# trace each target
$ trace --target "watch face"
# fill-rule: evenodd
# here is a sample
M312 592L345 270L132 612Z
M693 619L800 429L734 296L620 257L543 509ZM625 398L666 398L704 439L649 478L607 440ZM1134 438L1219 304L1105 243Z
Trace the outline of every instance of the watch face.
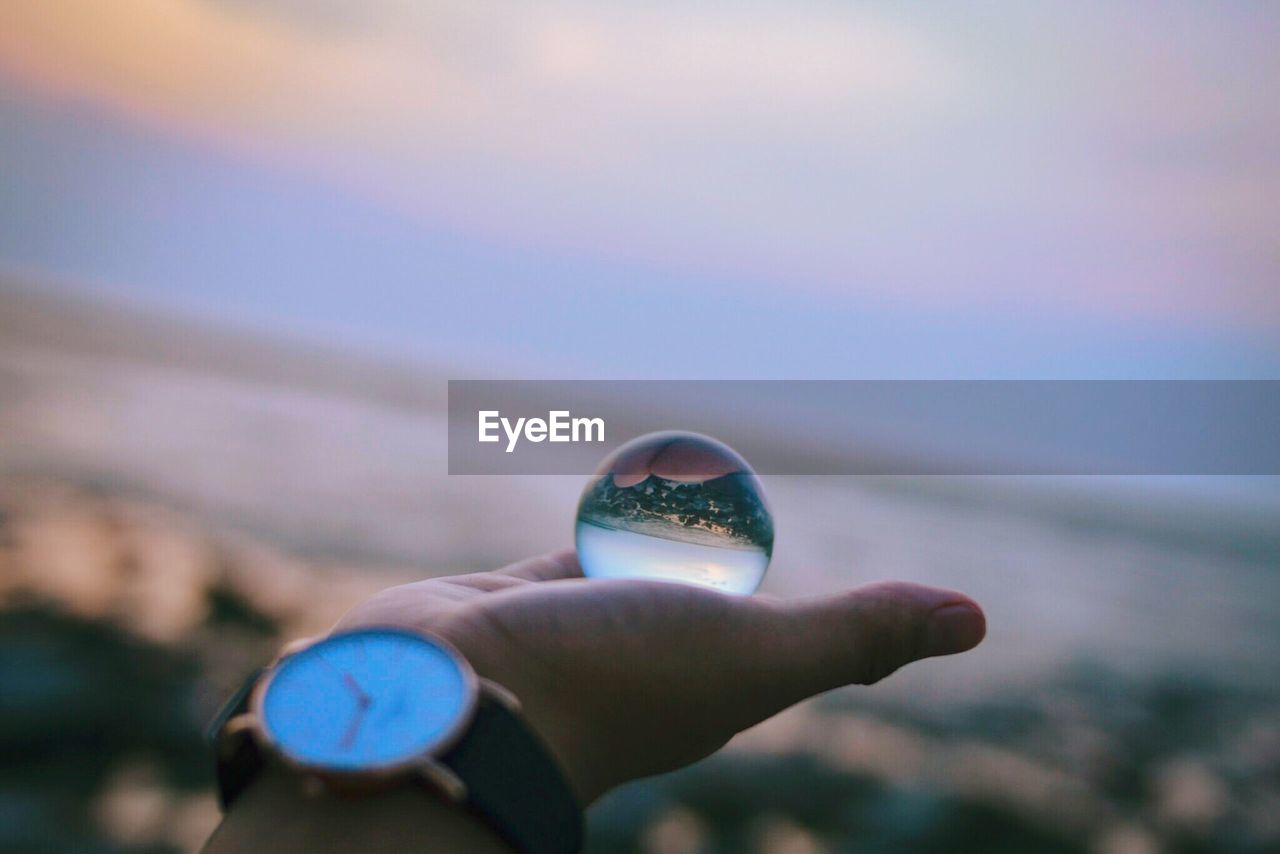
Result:
M374 770L407 762L448 744L470 717L477 690L473 672L451 649L424 636L393 629L369 629L334 635L280 661L264 687L260 712L261 724L277 748L291 760L307 766L340 770Z

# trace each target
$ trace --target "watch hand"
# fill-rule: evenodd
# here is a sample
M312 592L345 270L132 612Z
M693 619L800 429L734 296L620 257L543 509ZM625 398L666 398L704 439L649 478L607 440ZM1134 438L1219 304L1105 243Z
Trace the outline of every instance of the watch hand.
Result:
M348 672L341 673L343 681L355 696L357 708L338 745L343 749L349 749L353 744L367 709L371 706L372 700L363 690L355 678Z
M343 680L355 695L358 704L362 709L368 707L371 703L371 699L361 688L359 684L351 674L343 671L342 676Z
M367 704L360 704L348 725L339 743L339 747L343 749L349 749L353 746L355 738L358 732L367 708Z

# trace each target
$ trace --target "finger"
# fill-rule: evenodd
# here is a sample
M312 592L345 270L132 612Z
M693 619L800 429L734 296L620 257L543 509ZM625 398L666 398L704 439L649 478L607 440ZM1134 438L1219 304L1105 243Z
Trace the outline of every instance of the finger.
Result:
M797 689L806 695L849 684L874 684L910 662L930 657L960 653L975 647L985 637L986 623L982 609L971 598L954 591L901 582L886 582L863 587L841 594L779 604L780 642L777 653L790 659L797 681Z
M546 581L570 578L579 578L583 574L573 549L564 549L543 555L523 560L483 575L505 577L534 581Z
M626 488L641 483L649 477L652 461L662 450L671 438L658 436L629 449L623 449L619 455L608 464L606 476L611 475L617 488Z
M700 483L742 470L745 463L726 454L725 450L700 437L691 436L680 438L668 444L655 456L650 465L653 474L670 481L686 483Z
M620 489L643 483L651 474L669 481L684 483L699 483L746 469L745 460L709 439L695 434L683 435L662 432L651 437L637 447L625 450L607 465L608 472L612 474L614 485Z

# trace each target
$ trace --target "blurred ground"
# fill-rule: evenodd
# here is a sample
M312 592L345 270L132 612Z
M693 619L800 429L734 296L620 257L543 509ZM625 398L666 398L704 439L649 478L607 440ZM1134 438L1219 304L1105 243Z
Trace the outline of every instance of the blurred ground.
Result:
M195 849L217 819L200 729L222 699L284 640L325 630L343 610L381 586L430 574L483 569L569 542L577 478L446 478L436 388L408 374L310 352L117 316L24 305L0 315L0 850L182 851ZM593 852L1043 851L1259 851L1280 849L1280 527L1269 509L1194 505L987 483L767 480L779 541L766 589L781 596L803 595L888 576L961 587L985 604L993 631L981 650L951 662L921 662L875 688L836 692L741 736L725 753L678 774L634 784L605 799L590 816Z
M724 754L681 773L636 784L606 799L592 815L593 851L1048 851L1262 850L1280 843L1280 706L1277 695L1162 674L1135 681L1098 666L1078 665L1024 689L934 711L864 693L839 694L794 709L737 739ZM7 850L193 851L217 820L200 728L245 672L268 657L282 640L325 630L346 606L382 586L415 576L405 570L305 561L238 535L201 528L189 516L149 503L47 479L9 476L0 482L0 681L5 687L0 704L0 848Z

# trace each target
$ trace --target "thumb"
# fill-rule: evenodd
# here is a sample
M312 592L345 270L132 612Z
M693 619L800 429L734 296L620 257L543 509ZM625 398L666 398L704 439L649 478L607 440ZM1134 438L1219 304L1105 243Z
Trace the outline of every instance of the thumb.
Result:
M954 591L901 582L882 582L830 596L779 603L784 653L792 665L797 684L792 686L802 697L850 684L873 684L909 663L924 658L959 653L975 647L985 636L986 624L982 609L970 598Z

